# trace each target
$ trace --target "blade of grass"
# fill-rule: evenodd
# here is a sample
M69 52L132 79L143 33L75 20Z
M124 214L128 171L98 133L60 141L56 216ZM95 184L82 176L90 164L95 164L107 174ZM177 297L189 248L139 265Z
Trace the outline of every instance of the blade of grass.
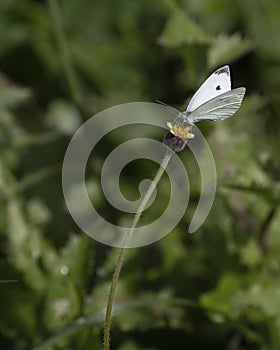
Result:
M115 304L112 311L112 315L115 316L119 315L130 309L144 308L148 308L161 305L173 306L185 308L195 308L200 309L208 313L215 313L220 315L229 323L234 326L253 340L256 340L260 341L258 334L239 322L230 318L228 315L224 314L219 310L212 308L206 308L202 306L195 301L189 299L181 298L155 299L157 298L144 298L142 299L137 299ZM80 318L73 323L73 324L59 332L59 333L31 349L33 350L45 350L56 345L61 341L83 329L97 324L101 324L105 321L106 308L105 308L89 316Z
M62 63L63 70L68 83L69 88L72 99L82 112L83 111L82 106L82 95L78 79L69 48L67 42L66 37L64 31L62 18L60 8L57 0L48 0L49 10L50 8L50 14L53 22L54 30Z

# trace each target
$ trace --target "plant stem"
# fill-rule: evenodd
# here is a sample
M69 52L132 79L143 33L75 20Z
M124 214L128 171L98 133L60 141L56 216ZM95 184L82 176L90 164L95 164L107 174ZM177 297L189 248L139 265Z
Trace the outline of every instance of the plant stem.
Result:
M106 315L104 327L104 350L110 350L110 331L111 327L112 311L115 294L121 270L126 255L127 249L127 245L135 229L144 210L147 203L150 199L154 191L167 167L173 152L169 149L167 149L166 153L154 178L152 183L151 183L139 205L138 209L134 216L132 221L128 232L125 238L123 246L120 251L120 253L117 261L110 288L109 293L106 310Z

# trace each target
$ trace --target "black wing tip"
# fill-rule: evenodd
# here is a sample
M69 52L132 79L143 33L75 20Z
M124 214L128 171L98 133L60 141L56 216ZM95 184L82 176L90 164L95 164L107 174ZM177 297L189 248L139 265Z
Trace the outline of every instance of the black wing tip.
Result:
M221 74L226 74L228 77L230 74L230 69L228 65L224 65L226 66L221 67L214 72L214 74L220 75Z

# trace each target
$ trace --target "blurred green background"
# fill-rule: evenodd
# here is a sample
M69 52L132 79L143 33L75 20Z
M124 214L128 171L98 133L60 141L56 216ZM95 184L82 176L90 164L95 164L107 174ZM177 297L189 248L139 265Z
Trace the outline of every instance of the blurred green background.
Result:
M117 104L135 101L154 101L158 99L182 109L186 101L213 70L224 64L231 65L233 87L247 86L247 93L242 107L234 117L219 123L202 122L199 126L209 142L217 165L218 187L214 205L205 223L193 236L186 232L199 195L199 171L188 150L181 153L180 157L188 169L191 186L190 205L185 217L167 237L149 246L129 250L122 273L116 299L117 308L112 330L112 349L124 350L149 349L249 349L278 350L280 345L280 220L278 208L280 200L280 136L280 2L276 0L192 0L186 1L156 0L124 0L114 1L66 0L62 1L0 0L0 281L0 348L6 350L41 349L102 349L103 312L118 250L102 245L91 239L75 225L65 206L61 186L61 167L67 145L78 126L96 113ZM119 142L113 134L95 150L95 163L89 161L88 178L89 191L99 212L111 222L121 223L126 214L112 210L101 192L99 173L106 156ZM121 185L125 195L132 199L138 199L138 183L145 178L152 178L157 168L156 164L139 159L124 169ZM144 218L149 221L161 214L169 194L168 178L164 177L158 189L159 198ZM152 136L160 141L164 135L161 130L155 130Z

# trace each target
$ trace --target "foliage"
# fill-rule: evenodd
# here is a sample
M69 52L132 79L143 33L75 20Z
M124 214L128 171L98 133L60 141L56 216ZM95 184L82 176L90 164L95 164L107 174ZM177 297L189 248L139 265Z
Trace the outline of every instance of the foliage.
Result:
M58 2L64 32L60 33L55 1L15 0L1 0L0 5L0 207L0 280L0 348L13 350L36 349L101 349L103 313L110 281L118 251L93 241L75 226L65 206L61 186L61 166L68 142L81 123L95 113L116 104L134 101L154 101L158 99L180 108L212 70L224 64L231 64L234 86L247 86L246 100L237 115L221 123L202 122L200 126L212 147L218 171L218 192L208 219L194 236L185 232L198 196L197 168L190 166L189 177L193 190L188 212L180 224L166 237L153 245L129 251L118 289L113 327L112 348L120 350L153 349L248 349L277 350L280 342L279 276L280 262L280 219L278 209L280 201L280 167L279 149L280 105L279 101L280 81L280 4L277 0L257 1L202 0L116 1L67 0ZM94 162L89 163L88 181L98 210L110 220L122 222L124 216L111 210L100 190L97 171L117 140L114 135L108 135L109 140L99 148ZM153 176L157 167L138 161L124 174L123 189L137 196L139 179ZM163 179L158 191L165 199L167 179ZM179 155L186 164L193 164L187 151ZM150 217L157 216L162 209L158 203Z

